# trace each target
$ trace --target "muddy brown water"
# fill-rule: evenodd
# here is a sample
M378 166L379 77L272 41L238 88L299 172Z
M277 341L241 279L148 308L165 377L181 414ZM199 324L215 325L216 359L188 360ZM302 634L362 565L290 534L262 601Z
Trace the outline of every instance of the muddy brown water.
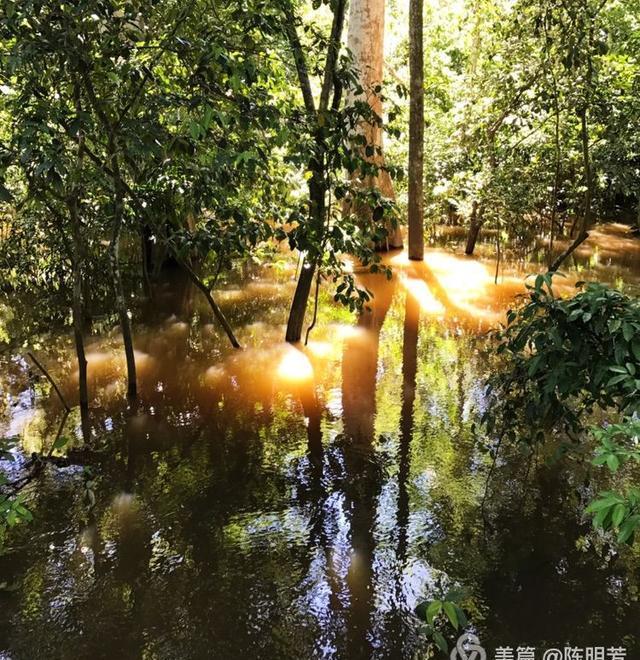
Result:
M370 310L356 319L322 295L318 323L303 351L281 343L294 281L294 266L285 261L229 279L217 293L245 348L229 350L197 293L175 279L157 288L155 302L134 315L140 398L134 405L124 401L123 363L117 331L91 338L88 347L92 410L85 424L73 410L62 433L70 438L57 467L49 467L27 490L34 521L11 531L0 567L0 659L7 660L46 658L426 658L428 643L413 612L418 602L439 597L452 585L464 585L471 628L490 651L499 646L548 648L626 647L628 658L640 659L639 550L613 551L581 518L580 512L593 491L592 470L576 457L556 462L513 452L498 465L487 499L488 527L479 510L489 463L487 440L475 426L484 404L483 381L495 364L483 353L483 333L500 321L535 265L506 263L495 286L493 264L480 246L478 259L468 259L443 249L430 249L424 264L409 263L401 252L389 256L395 277L359 275L375 296ZM47 452L63 415L55 395L31 370L23 352L1 357L2 434L19 439L14 461L1 466L14 475L32 452ZM577 279L599 278L633 289L640 280L640 242L618 225L607 225L582 249L562 286L568 293ZM76 380L69 337L50 334L35 347L72 401ZM84 484L93 479L96 505L89 507ZM452 629L444 629L450 642L458 637Z

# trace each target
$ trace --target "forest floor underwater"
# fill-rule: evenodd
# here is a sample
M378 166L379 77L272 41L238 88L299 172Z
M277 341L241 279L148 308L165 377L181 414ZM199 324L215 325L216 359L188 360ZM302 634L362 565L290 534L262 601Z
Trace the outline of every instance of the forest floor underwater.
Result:
M91 411L85 422L74 407L61 432L69 437L57 465L48 466L26 490L34 521L13 529L0 563L0 659L167 658L416 658L427 645L414 607L458 584L467 589L469 619L486 649L501 647L627 647L628 658L640 658L640 559L638 551L618 554L598 545L581 513L580 500L591 464L581 456L525 455L515 449L498 463L487 494L488 528L480 512L490 461L480 421L485 399L484 381L498 363L485 351L486 332L497 326L523 289L526 275L542 269L537 262L508 253L496 272L492 243L479 244L477 258L465 257L451 230L427 250L424 262L409 262L404 251L385 256L395 275L357 274L360 282L375 294L368 311L357 317L333 302L329 291L321 288L317 323L305 347L284 344L284 326L295 282L296 263L286 260L242 269L226 278L214 292L244 349L229 349L199 293L177 274L156 287L155 300L132 313L140 395L134 404L126 402L125 365L118 331L107 331L87 339ZM33 453L47 453L65 415L59 399L44 379L36 377L25 353L18 349L0 355L0 436L16 437L13 460L1 462L15 476ZM574 291L578 280L604 281L633 292L640 286L640 240L620 224L597 225L557 281L558 293ZM39 336L34 348L71 402L78 387L73 344L67 331Z

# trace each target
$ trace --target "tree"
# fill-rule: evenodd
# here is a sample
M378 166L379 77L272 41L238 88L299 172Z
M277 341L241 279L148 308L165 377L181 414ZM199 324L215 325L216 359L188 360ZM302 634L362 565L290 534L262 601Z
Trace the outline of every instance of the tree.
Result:
M408 176L409 181L408 200L408 251L410 259L420 260L424 259L423 196L424 158L424 63L423 40L423 0L411 0L409 20L410 62L410 103L409 126L409 153Z
M381 118L383 114L383 98L385 10L385 0L353 0L349 6L349 25L347 45L353 58L353 62L358 74L358 87L352 91L352 97L366 101L370 106L375 117ZM382 119L376 122L364 121L359 124L358 131L364 138L369 147L364 156L374 162L379 171L375 176L368 179L364 177L363 185L378 188L386 198L395 199L392 181L389 172L384 168ZM403 246L401 231L398 226L388 225L386 243L390 247L399 248ZM359 213L366 215L366 210L358 209Z
M313 280L323 274L338 284L335 298L353 309L361 307L368 297L366 292L358 288L353 277L345 267L341 254L352 254L365 266L378 270L378 259L372 248L386 239L387 232L382 221L393 212L393 201L376 187L362 187L356 180L355 173L374 180L383 170L378 158L372 158L376 147L368 141L382 134L382 119L372 106L351 92L361 90L358 76L349 57L341 54L341 37L345 18L346 0L337 0L332 5L332 22L328 38L318 34L317 42L327 44L321 62L315 63L312 70L298 32L299 21L293 6L287 2L282 7L283 26L295 66L303 108L293 110L297 131L290 142L291 160L305 168L308 182L308 201L290 218L296 222L292 230L283 233L292 248L301 250L302 264L287 323L286 342L296 342L300 340ZM320 95L316 106L311 79L310 70L319 71ZM356 209L368 209L374 222L362 224L359 220ZM372 126L369 135L355 132L363 125ZM335 201L343 203L345 213L336 207ZM343 103L346 92L347 102Z

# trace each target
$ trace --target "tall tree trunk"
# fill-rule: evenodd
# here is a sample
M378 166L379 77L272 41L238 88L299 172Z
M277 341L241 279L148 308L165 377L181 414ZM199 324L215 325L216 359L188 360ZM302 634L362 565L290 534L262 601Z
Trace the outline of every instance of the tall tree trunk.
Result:
M83 278L84 267L86 262L86 250L82 235L80 220L79 203L81 192L81 180L85 150L85 140L83 132L79 131L77 137L77 152L76 165L71 177L71 190L66 202L71 225L72 243L71 253L73 274L72 307L74 338L75 347L78 365L79 383L79 403L81 412L83 435L87 425L88 395L87 362L85 352L83 334L89 321L85 307L86 302L83 298L83 293L89 289ZM74 86L74 99L76 113L80 116L82 111L80 87L77 82Z
M143 220L140 230L140 239L141 259L142 275L144 291L147 298L152 299L153 297L153 291L150 279L150 268L152 265L153 244L151 240L151 231L148 225Z
M123 289L119 259L120 239L124 208L124 191L120 174L118 158L114 140L110 138L109 152L111 169L113 173L114 193L114 213L112 235L109 247L109 256L113 290L123 339L127 370L127 394L131 399L137 396L137 379L131 325Z
M588 120L587 115L587 105L586 102L579 112L581 127L581 137L583 157L583 173L585 184L585 192L583 213L580 218L578 234L575 239L567 249L553 262L549 268L549 272L555 272L562 264L589 236L588 229L591 224L593 189L593 179L591 169Z
M318 111L316 109L305 57L297 32L295 16L290 6L285 5L284 11L286 20L284 28L292 51L306 112L316 123L316 129L314 133L315 149L308 168L313 173L309 182L309 200L310 204L308 220L311 231L318 237L323 237L326 214L326 204L325 197L327 192L324 131L320 118L328 109L332 90L333 96L332 108L337 109L340 103L341 87L336 75L336 70L346 9L346 0L338 0L335 7ZM313 280L321 256L315 256L306 259L298 280L288 319L286 334L286 342L295 343L301 340L305 314Z
M360 82L363 89L362 100L366 100L378 117L383 117L383 106L380 91L383 80L384 58L385 0L351 0L349 10L348 47L353 54L355 67L359 70ZM374 148L373 162L381 168L385 163L381 152L383 145L383 130L378 124L365 123L360 127L360 131L365 137L368 145ZM376 188L387 198L395 199L392 181L388 172L382 168L375 180L369 183ZM390 247L399 248L403 246L402 236L400 228L387 226L388 235L387 242Z
M126 359L128 384L127 393L130 398L134 398L137 394L137 384L135 358L134 353L131 326L123 290L119 261L120 236L124 210L124 194L126 186L121 174L118 154L115 125L110 118L107 111L99 100L95 92L87 64L81 61L79 71L87 96L90 105L94 111L108 136L107 147L107 153L110 170L109 174L113 182L114 202L114 211L112 235L109 247L109 256L113 290L122 333Z
M409 154L408 173L409 177L408 194L408 255L410 259L419 260L424 259L423 196L424 143L424 60L423 37L423 0L410 0L409 28L410 52L409 56L410 74Z
M592 16L589 12L586 2L584 5L590 24L587 43L588 47L588 53L586 63L586 69L583 88L584 98L578 110L578 116L580 120L583 163L583 175L585 187L585 192L583 213L580 219L578 235L570 246L552 264L548 270L554 273L561 265L589 236L588 230L591 226L592 216L593 188L594 181L592 173L588 116L592 95L593 73L593 55L595 47L596 22L597 14L604 6L603 2Z
M465 250L465 254L469 255L473 255L475 248L483 223L482 210L479 210L479 205L477 201L473 201L470 221L470 225Z
M79 402L81 410L88 410L87 362L85 352L83 336L84 330L83 295L83 265L84 261L79 222L77 202L75 195L68 204L72 228L73 252L73 277L72 308L74 340L78 365L79 381Z
M554 90L555 120L554 141L555 163L551 213L550 222L550 232L548 250L548 256L549 262L552 258L557 215L558 195L560 180L560 168L561 162L560 139L560 114L557 89L556 81L554 75Z
M289 314L285 338L287 342L296 343L301 340L306 310L317 265L315 259L308 260L304 258ZM315 171L309 183L310 213L308 221L321 231L325 216L325 187L323 178L320 172Z

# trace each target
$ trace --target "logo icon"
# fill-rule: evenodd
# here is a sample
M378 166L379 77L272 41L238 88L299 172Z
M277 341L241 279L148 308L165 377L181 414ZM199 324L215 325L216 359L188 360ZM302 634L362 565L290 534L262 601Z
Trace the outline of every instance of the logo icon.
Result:
M451 651L450 660L486 660L487 656L485 649L480 645L480 641L478 637L470 633L465 633L457 639L456 647Z

